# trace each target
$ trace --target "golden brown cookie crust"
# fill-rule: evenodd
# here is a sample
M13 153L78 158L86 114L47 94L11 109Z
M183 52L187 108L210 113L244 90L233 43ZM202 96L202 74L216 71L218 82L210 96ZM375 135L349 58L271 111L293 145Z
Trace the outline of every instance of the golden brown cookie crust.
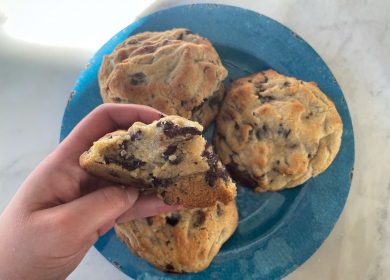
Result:
M335 157L340 147L342 132L342 121L332 101L312 82L304 82L291 77L284 76L272 70L268 70L239 79L232 84L226 95L217 120L217 126L214 136L214 143L222 161L227 167L233 177L245 185L259 192L280 190L297 186L324 171L331 163Z
M161 32L145 32L131 36L115 48L113 53L104 57L99 74L99 85L104 103L131 103L147 105L157 109L168 115L177 115L197 121L207 127L217 113L219 102L223 97L223 81L227 75L227 71L223 66L216 51L208 40L185 29L180 28Z
M118 131L108 134L94 143L92 147L80 156L80 165L89 172L95 175L117 183L137 187L144 192L157 192L169 205L181 204L188 208L213 206L217 201L227 203L235 198L236 192L235 185L212 149L201 135L203 128L200 124L178 116L168 116L149 124L144 124L136 121L127 131Z
M115 230L119 238L128 245L129 249L136 255L148 261L162 271L174 273L198 272L207 268L220 249L222 245L233 233L237 227L238 221L238 213L234 200L226 205L219 203L212 207L201 209L188 209L173 213L158 215L158 216L134 220L127 223L116 225Z

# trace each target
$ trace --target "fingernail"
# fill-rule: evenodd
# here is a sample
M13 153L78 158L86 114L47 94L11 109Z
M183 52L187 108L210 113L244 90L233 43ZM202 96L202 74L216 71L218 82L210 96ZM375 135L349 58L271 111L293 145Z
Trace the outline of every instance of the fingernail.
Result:
M120 187L123 188L126 192L129 200L131 204L134 204L138 198L139 194L139 191L136 189L132 187L128 187L122 186Z

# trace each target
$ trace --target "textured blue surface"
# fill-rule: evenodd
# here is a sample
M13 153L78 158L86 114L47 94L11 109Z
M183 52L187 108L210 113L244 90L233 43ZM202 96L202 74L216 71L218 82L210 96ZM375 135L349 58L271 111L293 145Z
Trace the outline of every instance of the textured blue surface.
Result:
M200 4L178 7L161 11L145 17L121 31L102 47L92 59L89 66L82 72L74 88L73 94L65 110L61 132L61 141L85 115L102 102L98 89L97 75L103 55L111 53L115 46L131 34L146 31L160 31L176 27L185 27L210 39L219 53L225 66L230 72L227 81L261 70L272 68L281 73L294 76L307 81L315 81L324 92L334 101L343 121L344 129L341 148L333 164L322 174L297 188L276 193L257 194L245 188L239 187L238 202L240 218L239 227L233 236L223 247L208 269L200 273L183 275L172 275L161 273L146 262L132 255L111 231L99 239L95 246L104 256L125 273L136 279L169 279L173 278L190 279L278 279L288 274L310 257L318 248L329 234L343 209L349 191L354 158L354 139L351 121L347 106L341 90L331 72L321 58L303 39L276 21L251 11L223 5ZM212 127L205 134L210 135Z

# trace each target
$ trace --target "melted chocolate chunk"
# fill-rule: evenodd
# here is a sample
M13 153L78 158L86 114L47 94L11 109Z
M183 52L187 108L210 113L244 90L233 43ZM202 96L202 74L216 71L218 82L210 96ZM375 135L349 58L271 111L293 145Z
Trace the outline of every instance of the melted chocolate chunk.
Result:
M113 158L107 157L103 160L108 163L113 163L117 164L130 171L134 170L141 167L145 165L146 163L141 160L134 157L134 156L131 155L127 158Z
M133 141L138 140L142 138L142 132L143 131L139 130L137 131L133 134L130 136L130 140Z
M206 144L206 146L204 152L202 153L202 157L205 157L207 162L209 166L209 170L207 171L205 175L205 179L208 184L210 187L214 187L216 182L218 178L222 178L226 181L228 180L228 176L225 170L219 167L218 166L218 160L217 156L213 151L209 151L209 144Z
M170 138L173 138L177 136L182 135L184 136L188 134L193 135L201 135L201 131L194 127L180 127L174 124L173 122L169 121L165 121L157 123L158 128L159 127L163 126L163 131L166 136Z
M153 177L152 182L153 186L156 187L166 188L167 187L173 183L172 179L168 178L159 178Z
M138 72L129 76L130 82L131 84L136 86L137 85L146 84L147 80L147 76L142 72Z
M162 155L162 157L166 160L168 160L169 156L174 154L175 153L177 149L177 145L175 144L170 144L167 148L165 152Z
M206 217L205 213L201 210L197 210L193 215L191 221L192 226L195 228L199 227L205 223Z
M166 219L166 223L172 226L176 226L180 221L181 217L180 214L175 213L170 216L167 216Z
M171 155L174 155L177 150L177 145L173 144L170 144L167 148L165 152L162 155L162 156L164 160L168 160L171 164L176 165L180 163L183 159L184 158L180 155L176 155L176 158L172 160L173 159L169 159Z
M253 179L247 171L243 171L239 170L238 165L233 161L230 162L230 163L226 165L226 167L229 172L234 179L240 182L244 185L246 186L254 189L254 188L258 187L258 183Z

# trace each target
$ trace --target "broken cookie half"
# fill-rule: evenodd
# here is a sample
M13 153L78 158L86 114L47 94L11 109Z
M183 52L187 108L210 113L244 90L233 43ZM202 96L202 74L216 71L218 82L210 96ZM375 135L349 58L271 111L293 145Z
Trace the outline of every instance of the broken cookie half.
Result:
M143 193L150 193L157 192L168 205L180 204L187 208L207 207L215 205L216 201L220 201L226 204L236 196L236 187L211 147L202 136L203 127L198 123L176 116L168 116L149 124L138 122L134 123L127 131L121 130L110 133L95 142L91 148L80 156L80 165L89 172L95 175L111 181L139 188Z

